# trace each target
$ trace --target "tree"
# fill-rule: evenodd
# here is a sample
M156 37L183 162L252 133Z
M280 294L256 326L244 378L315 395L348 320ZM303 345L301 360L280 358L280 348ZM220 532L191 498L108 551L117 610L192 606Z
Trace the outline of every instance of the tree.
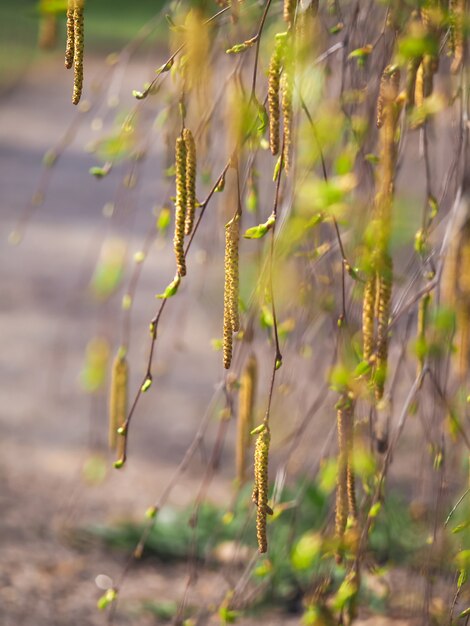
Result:
M139 254L123 298L122 339L112 366L110 397L110 446L118 452L114 466L121 469L128 460L127 448L143 393L154 391L154 357L169 312L194 279L195 245L202 230L210 239L210 264L224 272L224 288L216 288L220 303L220 382L209 415L223 403L217 434L191 517L193 543L192 564L205 553L197 549L203 507L231 420L236 422L235 518L209 517L211 525L235 524L228 536L250 543L241 529L251 513L244 484L251 483L258 552L268 558L253 558L217 604L221 620L231 621L271 584L297 590L303 600L305 624L350 623L368 600L369 586L362 576L370 559L379 554L390 494L386 481L393 461L404 456L400 446L410 415L417 413L423 429L415 439L423 449L426 512L416 528L426 587L422 603L429 621L435 561L444 573L458 569L460 578L447 595L451 623L467 577L466 521L454 527L450 537L444 531L463 500L447 515L453 490L444 488L461 467L462 449L468 447L467 420L470 285L466 269L469 246L468 79L466 46L468 23L465 1L412 3L302 2L232 3L215 8L211 2L177 3L168 7L169 51L150 81L134 93L137 102L114 134L103 139L97 152L104 162L90 170L97 177L106 177L118 161L131 163L131 172L147 156L149 117L157 130L155 139L167 147L167 167L153 167L174 184L157 216L157 231L164 237L172 225L175 274L169 277L151 321L148 357L138 389L128 389L128 354L132 304L145 254ZM66 65L74 68L74 105L80 101L83 78L83 4L68 4ZM123 253L118 250L102 259L91 286L104 301L117 289ZM152 507L134 555L140 556L158 519L160 504ZM207 424L205 418L169 486L170 490L197 449ZM337 446L332 446L320 414L336 418ZM327 514L332 475L335 482L334 524ZM114 604L119 589L111 588L100 605ZM214 217L217 197L225 227ZM445 563L447 546L455 556L456 564ZM311 439L326 441L323 449L312 447ZM183 621L184 600L176 619Z

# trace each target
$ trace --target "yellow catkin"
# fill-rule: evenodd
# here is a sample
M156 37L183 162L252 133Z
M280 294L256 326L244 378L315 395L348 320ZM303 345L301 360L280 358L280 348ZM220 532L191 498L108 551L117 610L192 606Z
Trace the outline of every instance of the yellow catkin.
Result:
M336 488L335 526L337 538L341 538L346 528L348 513L347 470L348 465L347 438L347 424L348 414L347 403L343 396L338 403L337 408L337 426L338 448L338 458Z
M378 291L377 330L376 364L375 383L375 393L377 402L382 399L387 371L388 349L388 329L390 310L392 288L393 276L393 267L391 258L386 252L384 255L377 286Z
M254 455L254 478L253 499L257 506L257 513L256 526L258 545L258 549L260 553L265 553L267 549L266 517L269 509L268 504L268 462L270 439L270 431L267 424L257 438Z
M73 104L76 105L79 103L81 97L83 85L83 65L84 43L84 11L83 0L75 0L75 5L73 13L74 27L74 56L73 60L74 68L74 83L72 99Z
M295 17L296 1L294 0L284 0L283 10L283 14L284 20L289 26L292 26Z
M241 377L240 383L237 426L236 451L236 468L237 484L240 488L246 481L247 459L247 454L250 442L250 433L253 428L253 415L255 398L257 381L257 364L256 357L252 354L249 358Z
M269 127L270 149L273 155L278 154L280 141L279 139L280 131L280 105L279 101L280 81L280 75L282 59L282 41L277 38L276 45L271 57L270 61L268 77L268 95Z
M184 247L184 240L186 213L186 146L183 137L179 136L176 141L175 155L176 185L175 217L174 248L178 274L183 278L186 274L186 267Z
M233 333L238 332L239 328L238 294L239 292L239 272L238 268L239 260L239 255L238 251L239 239L240 215L237 213L232 220L226 224L225 231L224 291L224 309L223 332L223 356L224 366L227 370L230 367L232 354Z
M289 173L291 164L292 140L293 112L292 100L293 94L293 65L291 55L287 53L284 65L284 69L281 80L282 103L283 125L283 133L284 151L283 155L284 161L284 166L286 173Z
M374 317L376 293L376 276L375 272L367 281L365 286L363 302L362 327L363 343L363 358L366 362L370 360L374 349Z
M185 234L187 235L191 234L193 227L195 214L196 200L196 165L197 163L195 142L192 133L189 129L185 128L183 132L183 136L186 150L186 205L185 228Z
M465 6L465 0L452 0L450 8L450 30L451 50L454 57L451 67L451 72L456 73L459 69L463 60L464 48L464 28Z
M424 100L424 66L422 61L418 67L416 75L415 84L414 97L414 101L417 108L422 107Z
M459 233L459 242L456 262L455 285L455 302L457 333L456 337L457 353L456 357L457 363L457 372L462 381L468 376L468 364L470 344L470 267L470 222L468 219Z
M117 429L121 427L125 423L127 416L128 388L128 366L124 350L120 349L114 360L112 368L109 402L109 430L108 439L110 449L117 449L118 436L122 440L122 436L117 434Z
M68 0L66 15L66 39L65 62L65 66L68 70L73 66L74 52L74 12L75 0Z

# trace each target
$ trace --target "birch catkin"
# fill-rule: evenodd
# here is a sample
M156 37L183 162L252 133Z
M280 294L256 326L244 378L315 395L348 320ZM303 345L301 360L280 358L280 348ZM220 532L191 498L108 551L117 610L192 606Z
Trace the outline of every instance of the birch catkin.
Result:
M249 358L240 380L236 445L236 467L237 485L240 486L244 484L246 480L247 460L247 453L249 448L250 438L250 433L253 428L253 416L257 379L257 364L256 357L252 354Z
M74 52L74 16L75 0L68 0L66 16L66 39L65 62L65 66L68 70L73 66Z
M337 470L336 493L335 524L336 535L341 538L346 528L348 511L347 486L347 451L346 428L346 421L347 417L344 409L343 402L340 400L337 410L337 426L338 448L338 463Z
M294 0L284 0L283 11L283 17L285 22L291 27L293 23L295 15L296 1Z
M376 365L375 383L376 399L381 401L384 391L384 387L387 371L388 349L388 329L392 288L393 270L392 259L386 252L383 258L383 262L377 287L378 291L377 298L377 343L376 354L377 358Z
M289 50L285 57L284 69L281 80L282 103L283 125L283 133L284 151L283 155L285 172L289 174L291 162L292 142L293 108L293 63L291 55L293 51Z
M74 83L72 101L74 105L78 104L81 97L83 85L83 65L84 43L84 4L83 0L75 0L73 15L74 27L74 55L73 59L74 67Z
M238 296L239 286L239 273L238 266L239 260L238 256L240 216L238 212L231 221L226 224L225 231L225 260L224 267L225 271L224 290L224 309L223 332L223 356L224 366L227 370L230 367L232 356L233 333L238 332L239 328Z
M371 277L367 280L364 292L363 306L362 323L363 345L363 358L365 361L369 361L372 355L374 344L374 317L376 293L376 276L374 272Z
M269 120L269 136L271 153L274 155L278 154L280 141L279 137L280 133L280 105L279 101L280 81L280 75L282 59L283 43L281 38L277 35L275 48L272 54L270 61L268 79L268 98Z
M109 447L114 450L118 447L117 430L124 425L127 417L128 387L128 366L125 351L121 348L115 358L112 367L111 382L109 402L109 433L108 437Z
M266 518L268 511L268 462L270 439L270 433L269 426L266 424L262 432L258 435L255 447L254 460L254 485L252 497L257 507L256 532L257 530L258 549L260 553L265 553L267 548Z
M337 537L341 538L344 534L349 516L351 520L357 519L357 511L355 489L355 481L353 467L353 427L354 405L346 390L341 396L336 406L337 412L338 461L337 474L336 496L335 527Z
M186 182L186 146L183 137L179 136L176 141L175 155L176 165L176 190L175 215L174 249L178 273L180 277L186 276L186 266L184 248L184 241L186 214L186 206L187 200L186 195L187 191Z
M197 161L196 156L196 148L194 139L192 133L189 129L185 128L183 132L183 136L186 150L186 205L185 228L185 235L191 234L193 227L195 214L196 200L196 165Z
M450 43L451 51L454 57L451 67L451 72L456 73L459 69L463 60L464 48L464 28L465 6L465 0L453 0L450 4Z

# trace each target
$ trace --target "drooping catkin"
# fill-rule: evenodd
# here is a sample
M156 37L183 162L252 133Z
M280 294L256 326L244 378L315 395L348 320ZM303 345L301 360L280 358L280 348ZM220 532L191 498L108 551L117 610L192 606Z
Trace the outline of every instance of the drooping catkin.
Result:
M415 82L414 99L415 104L417 108L421 108L424 102L424 66L422 60L417 69Z
M253 500L257 506L257 513L256 526L258 545L258 549L260 553L265 553L267 548L266 518L268 510L268 463L270 439L270 433L269 426L266 424L264 428L257 438L255 446L254 459L254 477Z
M291 27L293 23L295 15L296 4L296 0L284 0L283 11L283 17L285 22Z
M470 253L470 220L467 219L459 233L455 272L455 299L456 321L457 370L460 379L463 380L468 376L468 369L470 342Z
M293 73L294 67L290 49L285 56L284 68L281 80L282 106L283 122L283 135L284 151L283 156L285 172L288 174L290 170L292 146L293 107Z
M280 75L283 52L283 41L277 36L275 48L272 54L270 61L268 77L268 99L269 121L269 136L271 153L274 155L278 154L280 141L280 105L279 101L280 81Z
M185 222L186 218L186 160L186 146L183 137L179 136L176 140L175 154L176 186L175 216L174 249L178 274L183 278L186 274L186 267L184 247Z
M83 85L83 65L84 43L84 0L75 0L73 15L74 27L74 55L73 59L74 67L74 83L72 101L74 105L78 104L81 97Z
M118 437L117 430L125 423L127 416L128 388L128 366L125 351L121 347L114 360L112 368L109 402L109 430L108 437L109 447L114 450L118 447Z
M65 66L68 70L73 66L74 52L74 14L75 0L68 0L66 15L66 39L65 62Z
M363 344L363 358L366 362L370 360L374 349L374 322L376 291L376 276L374 272L366 282L363 300L362 326Z
M453 0L450 4L450 48L454 58L451 67L451 72L456 73L459 69L463 60L464 48L464 28L465 6L465 0Z
M381 128L384 122L384 112L388 105L397 98L400 78L400 74L399 69L395 66L387 66L384 70L381 77L379 92L377 103L377 115L376 124L378 128Z
M196 202L196 166L197 162L196 153L196 145L192 133L189 129L185 128L183 132L183 136L186 150L186 205L185 228L185 235L191 234L194 222Z
M239 257L238 251L239 239L240 216L238 212L231 221L226 224L225 230L224 295L223 345L223 356L224 366L227 370L230 367L232 354L233 333L238 332L239 328L238 294L239 290L239 271L238 269Z
M240 384L238 407L237 432L236 445L236 465L237 487L241 486L246 482L247 459L247 455L250 445L250 433L253 428L253 415L257 381L257 363L255 355L253 353L249 358L241 377Z
M393 276L393 266L391 257L388 253L384 253L381 264L377 287L378 291L377 296L377 335L375 385L375 393L377 401L382 400L387 371L388 349L388 332Z
M348 398L344 394L340 399L337 405L337 427L338 449L336 492L335 527L337 537L342 537L346 528L348 513L348 481L347 477L348 459L348 449L347 434L348 426L347 422L348 418Z

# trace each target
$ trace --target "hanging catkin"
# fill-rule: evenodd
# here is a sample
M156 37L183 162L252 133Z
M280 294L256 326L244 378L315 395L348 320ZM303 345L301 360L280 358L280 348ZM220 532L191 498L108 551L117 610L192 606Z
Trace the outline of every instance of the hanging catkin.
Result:
M451 67L451 72L456 73L459 69L463 60L464 48L464 30L465 4L465 0L452 0L450 4L450 48L454 58Z
M447 306L455 310L456 324L456 329L454 341L456 349L453 359L455 369L461 381L465 380L468 375L468 363L470 347L470 271L468 270L470 261L470 218L465 217L464 221L456 229L451 240L449 251L447 252L442 283L443 287L443 298ZM464 209L467 215L470 207L466 206ZM469 201L464 197L463 202L467 203Z
M269 127L270 149L273 155L278 154L280 141L279 137L280 133L280 105L279 101L280 81L280 75L283 53L283 38L277 35L276 40L275 48L272 54L270 61L268 77L268 95Z
M254 484L252 498L257 506L257 513L256 526L258 545L258 549L260 553L265 553L267 548L266 518L268 511L268 462L270 439L270 433L269 426L266 424L264 428L257 438L254 455Z
M237 487L241 486L246 482L247 456L250 444L250 433L253 428L253 416L257 379L257 363L256 358L253 353L249 358L241 377L240 383L238 407L237 432L236 443L236 465Z
M239 238L240 216L238 212L231 221L226 224L225 231L225 257L224 268L225 272L224 289L224 309L223 332L223 356L224 366L227 370L230 367L232 356L233 333L238 332L239 328L238 296L239 286L238 254Z
M377 296L377 333L375 387L376 399L378 401L382 399L384 391L384 387L387 371L388 349L388 325L389 321L393 274L393 267L390 255L384 253L377 286L378 291Z
M185 235L191 234L193 227L195 214L196 200L196 166L197 162L196 155L196 148L194 139L192 133L189 129L185 128L183 132L183 136L186 150L186 205L185 228Z
M185 222L186 218L186 189L186 146L183 137L179 136L176 140L175 156L176 182L175 219L174 244L174 249L177 267L178 275L183 278L186 274L186 267L184 247Z
M283 133L284 153L283 151L284 167L287 174L290 170L292 146L293 105L293 69L292 50L289 48L285 56L284 69L281 79L282 105L283 123Z
M74 105L78 104L81 98L83 83L83 65L84 43L84 0L75 0L73 15L74 27L74 55L73 59L74 67L74 83L72 101Z
M74 52L74 14L75 0L68 0L66 15L66 39L65 62L65 66L68 70L73 66Z
M376 180L376 192L373 209L371 247L370 252L371 266L370 275L364 291L363 306L363 352L365 361L375 356L375 370L373 376L376 400L379 401L383 396L387 368L388 346L388 324L393 277L392 260L388 251L389 245L396 156L396 133L399 109L398 98L400 75L397 66L389 66L384 70L381 82L379 98L377 105L379 133L380 157Z
M346 528L348 513L347 476L347 468L348 464L347 453L347 411L343 396L338 403L337 408L337 427L338 449L338 460L337 469L336 492L335 527L337 537L342 537Z
M118 447L118 439L117 430L125 423L127 416L128 386L128 366L124 350L121 347L114 360L112 368L109 404L109 433L108 437L109 447L114 450ZM118 437L122 440L122 435Z
M295 16L296 0L284 0L283 10L283 14L284 20L290 28L293 24L294 18Z
M363 358L365 361L369 361L372 355L374 344L374 320L376 291L376 276L374 272L366 282L364 293L362 321L363 347Z

